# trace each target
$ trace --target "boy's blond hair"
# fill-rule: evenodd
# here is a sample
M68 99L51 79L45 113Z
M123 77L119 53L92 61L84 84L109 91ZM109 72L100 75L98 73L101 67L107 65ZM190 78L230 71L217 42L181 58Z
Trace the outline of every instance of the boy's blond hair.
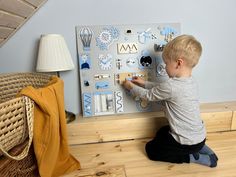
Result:
M163 51L162 56L164 60L173 60L175 61L180 58L184 60L188 66L193 68L198 62L202 52L202 47L200 43L194 37L190 35L182 35L175 38L171 41L165 46Z

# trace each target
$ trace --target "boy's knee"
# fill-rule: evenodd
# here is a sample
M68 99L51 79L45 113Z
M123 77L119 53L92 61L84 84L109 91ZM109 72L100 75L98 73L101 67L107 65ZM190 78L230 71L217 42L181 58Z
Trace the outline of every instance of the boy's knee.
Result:
M153 146L153 142L151 141L150 141L146 144L145 149L146 153L148 157L150 160L159 161L160 159L159 155L156 148Z

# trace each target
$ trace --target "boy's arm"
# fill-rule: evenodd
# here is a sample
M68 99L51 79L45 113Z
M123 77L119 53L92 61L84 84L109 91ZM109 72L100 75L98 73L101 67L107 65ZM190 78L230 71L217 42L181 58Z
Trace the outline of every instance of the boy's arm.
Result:
M144 88L149 89L150 89L156 86L158 83L149 81L145 81L144 84Z
M136 76L132 78L131 82L137 85L145 88L150 89L155 86L157 85L157 83L149 81L145 81L145 80L139 77Z
M150 89L143 88L136 85L133 85L132 89L130 90L132 95L137 96L138 96L143 99L150 101L155 101L166 100L170 98L172 93L172 91L171 84L168 82L163 82L165 83L160 83Z

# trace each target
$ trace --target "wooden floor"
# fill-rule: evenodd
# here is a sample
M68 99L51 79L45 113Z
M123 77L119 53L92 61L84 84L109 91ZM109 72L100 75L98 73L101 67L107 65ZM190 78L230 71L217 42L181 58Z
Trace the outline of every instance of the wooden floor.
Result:
M95 177L99 176L106 177L204 177L202 176L211 177L236 177L236 131L227 131L229 132L208 133L207 139L207 143L217 154L219 158L218 165L216 168L211 168L196 164L176 164L150 161L147 157L144 150L145 143L150 139L144 139L120 141L101 143L96 143L76 145L70 145L71 153L81 162L82 169L64 176L71 177Z
M68 139L71 153L81 162L82 169L64 176L72 177L154 177L236 177L236 101L234 102L228 102L204 104L201 105L201 116L206 126L207 132L207 144L215 151L219 158L218 165L216 168L212 168L196 164L178 164L150 161L147 157L144 149L145 145L161 126L168 124L163 112L154 112L146 113L126 114L120 115L89 118L78 117L75 121L68 125Z

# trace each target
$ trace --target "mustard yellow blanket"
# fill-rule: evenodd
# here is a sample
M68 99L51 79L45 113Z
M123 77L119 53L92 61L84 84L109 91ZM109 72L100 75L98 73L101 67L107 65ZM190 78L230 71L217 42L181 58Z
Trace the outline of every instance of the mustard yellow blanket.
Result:
M23 89L20 94L25 95L31 98L35 102L34 121L34 134L33 141L34 149L38 165L39 171L41 177L54 177L62 175L70 172L80 168L80 164L69 152L68 146L66 121L64 103L64 84L62 80L55 76L53 76L51 81L46 87L37 89L30 86Z

